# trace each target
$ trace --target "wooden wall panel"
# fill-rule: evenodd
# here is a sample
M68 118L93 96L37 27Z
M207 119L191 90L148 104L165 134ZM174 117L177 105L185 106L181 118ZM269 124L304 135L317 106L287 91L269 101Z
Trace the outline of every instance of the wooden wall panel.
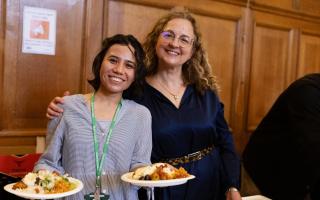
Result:
M70 90L74 93L80 91L81 72L82 38L84 1L42 1L38 0L32 1L28 0L20 1L15 0L11 1L7 1L7 8L6 35L5 45L4 92L5 93L3 105L5 109L4 129L38 128L46 126L46 120L44 116L47 105L51 98L65 90ZM55 56L34 54L27 54L21 52L23 17L23 6L29 6L53 9L57 11L57 25L56 52Z
M3 79L4 61L4 47L5 33L4 35L5 30L4 23L5 23L6 9L5 10L4 0L0 0L0 97L3 97ZM4 99L0 98L0 113L2 113L3 113L3 100ZM3 115L1 114L0 117L0 127L2 127L3 121Z
M254 30L252 56L252 60L248 106L248 125L247 129L250 131L254 130L264 116L270 108L274 101L286 86L286 79L288 68L287 64L288 60L289 44L290 33L289 30L279 29L275 27L269 27L257 25Z
M103 35L104 17L106 12L103 10L106 1L80 0L71 0L67 1L61 0L0 0L0 64L0 86L1 102L0 133L0 140L9 141L8 145L0 144L0 154L11 153L16 154L31 153L36 151L41 152L43 149L43 144L39 145L45 135L47 120L45 116L46 109L49 102L55 96L61 95L64 91L69 90L72 94L86 92L90 90L86 80L91 74L91 68L93 59L100 48ZM23 10L24 6L44 8L56 10L57 14L56 37L56 55L25 54L21 50L22 42ZM22 139L18 146L14 146L15 137ZM32 144L27 142L33 140Z
M163 15L168 12L168 10L159 8L153 7L146 5L135 4L117 1L110 1L108 7L108 26L106 27L107 31L107 37L118 33L127 34L131 34L135 36L141 42L143 42L145 37L151 30L156 21Z
M319 70L313 67L307 70L304 62L304 51L306 41L304 35L314 36L310 45L320 33L320 27L317 23L317 17L314 22L299 17L295 18L291 18L284 15L276 15L258 10L253 12L253 19L255 23L253 33L251 68L249 83L248 99L247 103L248 107L244 117L247 122L247 126L244 131L250 134L256 127L267 113L275 100L284 89L292 82L306 73L319 72ZM308 62L317 62L316 53L309 51ZM267 36L264 40L265 44L261 44L259 34ZM312 63L311 66L318 66ZM277 57L275 52L277 52Z
M299 52L298 78L308 73L319 72L320 72L320 35L312 35L305 33L303 33L300 38Z
M284 15L291 16L295 18L302 18L306 20L320 20L313 17L315 16L319 17L320 15L320 1L318 0L279 0L251 0L251 4L252 4L254 8L271 12L276 13L280 15Z
M199 23L202 35L202 39L206 50L207 50L210 63L212 65L212 69L213 73L217 76L221 89L220 94L221 99L225 106L225 116L228 122L230 122L231 112L231 105L233 104L232 91L233 84L234 72L236 41L237 38L236 33L237 25L237 21L232 20L228 19L221 19L212 17L202 16L196 15L196 19Z
M16 137L12 137L2 138L0 141L0 155L12 154L21 155L28 153L34 153L36 149L36 138L32 137L28 137L14 136Z
M300 11L305 13L309 13L317 16L320 16L320 1L318 0L301 0L296 4L298 4L297 6L299 10Z
M82 85L82 92L85 93L92 91L92 87L87 83L87 80L92 78L92 64L94 59L96 55L99 51L101 46L101 43L104 38L104 33L105 21L103 20L108 11L104 9L104 5L105 5L107 1L88 0L86 3L86 7L84 15L85 20L83 26L84 32L83 39L82 39L84 43L82 47L83 70L81 75L82 79L81 83Z
M280 0L282 1L276 0L253 0L252 2L255 4L267 6L277 8L289 10L293 10L295 5L294 1L292 0Z

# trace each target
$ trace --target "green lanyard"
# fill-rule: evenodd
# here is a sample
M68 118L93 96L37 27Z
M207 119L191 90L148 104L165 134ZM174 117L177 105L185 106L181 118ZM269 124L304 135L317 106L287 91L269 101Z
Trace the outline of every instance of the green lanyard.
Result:
M97 140L96 122L96 118L94 113L94 109L95 93L94 93L91 98L91 112L92 124L92 128L94 143L95 158L96 166L96 188L97 188L101 189L101 176L102 168L108 149L108 147L113 130L113 129L115 125L116 118L120 109L122 105L122 99L117 105L117 107L112 119L109 129L108 134L104 143L103 150L103 152L101 156L101 160L99 162L99 145Z

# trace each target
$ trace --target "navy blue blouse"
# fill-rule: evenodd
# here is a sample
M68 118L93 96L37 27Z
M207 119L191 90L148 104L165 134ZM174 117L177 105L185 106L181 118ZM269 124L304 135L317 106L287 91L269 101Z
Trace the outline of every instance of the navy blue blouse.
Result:
M156 199L172 199L176 200L189 199L198 199L205 200L224 199L227 188L232 186L239 187L240 163L234 148L233 140L227 124L224 118L223 106L214 92L208 90L202 95L197 92L194 86L190 85L187 87L181 101L180 107L176 108L164 95L147 83L145 83L143 94L140 98L132 98L137 102L145 106L150 110L152 117L152 131L153 139L152 162L158 162L162 160L184 156L208 147L214 145L215 147L211 153L200 160L182 165L189 173L197 177L183 185L164 188L156 188L155 195Z

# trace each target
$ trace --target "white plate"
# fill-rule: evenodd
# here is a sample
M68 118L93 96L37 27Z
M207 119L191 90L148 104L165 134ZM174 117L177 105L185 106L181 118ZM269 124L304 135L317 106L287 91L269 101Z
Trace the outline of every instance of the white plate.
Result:
M134 172L130 172L123 174L121 177L122 180L131 184L143 187L164 187L178 185L186 183L189 180L195 178L195 176L193 175L189 175L188 177L184 178L173 179L167 180L156 180L158 181L150 180L136 180L132 178Z
M31 199L52 199L64 197L72 195L81 191L83 187L83 183L79 180L74 178L69 178L71 177L67 178L72 182L76 184L77 186L76 188L70 191L62 193L50 194L34 194L16 190L13 190L12 188L15 183L12 183L5 186L4 189L5 190L8 192L20 197Z
M242 197L242 200L272 200L264 196L260 195L256 195L252 196Z

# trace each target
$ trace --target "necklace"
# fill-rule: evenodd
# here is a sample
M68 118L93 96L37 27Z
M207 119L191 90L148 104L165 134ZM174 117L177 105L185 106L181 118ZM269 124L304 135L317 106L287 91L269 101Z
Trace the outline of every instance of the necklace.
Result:
M169 94L173 97L174 101L178 101L181 97L180 98L179 94L175 94L170 91L166 86L159 81L158 80L159 85ZM178 92L179 93L181 88L180 87Z

